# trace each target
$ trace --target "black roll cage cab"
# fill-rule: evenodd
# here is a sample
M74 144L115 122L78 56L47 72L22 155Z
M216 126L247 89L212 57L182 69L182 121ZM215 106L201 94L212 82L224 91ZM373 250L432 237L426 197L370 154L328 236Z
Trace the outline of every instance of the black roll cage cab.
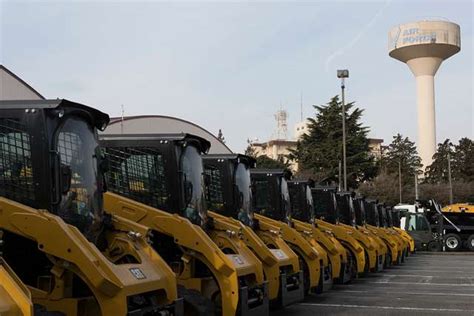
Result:
M99 135L100 143L105 153L110 170L107 174L107 186L110 191L116 193L170 213L175 213L183 215L183 210L186 206L185 190L181 175L180 164L181 152L188 146L194 146L201 155L207 153L210 147L210 142L196 135L184 133L174 133L172 134L103 134ZM155 157L159 156L162 157L163 169L161 169L163 181L162 185L166 186L166 192L162 199L153 199L158 188L157 183L137 183L133 184L127 181L125 182L124 178L130 179L129 175L133 172L140 172L137 165L134 170L130 169L119 170L120 164L133 155L149 155ZM134 194L129 186L135 185L143 190L143 194ZM204 227L208 225L207 218L199 223L194 223Z
M336 197L337 187L331 186L325 186L315 185L311 190L312 194L316 218L330 223L335 224L339 223L340 217L339 211L337 205Z
M379 202L375 199L365 199L364 201L365 205L366 221L367 224L377 227L382 227L381 223L380 218L378 207Z
M209 154L202 157L206 176L206 192L209 208L213 211L225 216L237 219L240 206L240 199L235 177L235 172L237 167L240 163L251 169L255 168L256 164L256 160L252 157L240 154ZM210 197L211 184L219 186L222 200L222 207L213 207L213 202L209 203ZM219 177L214 177L213 172L215 171L219 173ZM221 182L219 183L212 182L215 178ZM254 208L254 201L252 200L251 208Z
M353 200L354 209L355 213L356 223L357 226L365 226L367 222L366 217L366 209L365 211L366 203L365 198L362 196L355 196Z
M281 179L289 180L289 173L283 169L253 169L251 172L252 187L254 199L255 212L278 221L289 222L291 213L291 208L285 204L285 203L281 189ZM262 198L258 191L264 187L259 187L259 183L266 184L268 193L263 202ZM260 201L262 201L266 207L261 207Z
M340 191L336 193L337 211L339 217L339 221L344 224L356 227L356 218L354 206L353 201L354 196L355 198L355 193L347 191Z
M0 137L11 132L22 134L21 138L22 148L17 141L16 154L29 155L28 162L31 166L22 166L23 170L28 168L32 179L30 188L23 187L24 192L31 189L30 196L23 196L8 191L5 177L0 177L0 196L4 196L34 208L43 209L57 215L61 199L62 187L66 185L62 181L59 160L60 153L57 151L56 144L57 133L70 117L82 119L93 128L95 137L97 137L97 129L103 131L109 123L109 116L96 109L64 99L56 99L54 100L14 100L0 101ZM100 165L101 157L96 157Z
M288 185L290 194L291 208L291 214L294 219L304 222L310 223L314 223L314 216L315 218L314 209L314 201L312 206L310 205L306 194L307 194L306 190L309 189L311 190L310 185L311 187L312 182L308 180L291 180L293 181L288 181Z

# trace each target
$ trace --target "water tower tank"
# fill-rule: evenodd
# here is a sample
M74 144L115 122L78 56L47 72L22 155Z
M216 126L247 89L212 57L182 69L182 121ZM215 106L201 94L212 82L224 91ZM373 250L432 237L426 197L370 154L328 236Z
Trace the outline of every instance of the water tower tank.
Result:
M442 62L444 60L460 51L460 28L457 24L446 21L422 21L418 22L408 23L393 27L389 33L389 54L391 57L406 63L416 78L417 90L418 125L418 151L421 157L424 168L432 163L432 157L436 150L435 100L434 96L434 76Z

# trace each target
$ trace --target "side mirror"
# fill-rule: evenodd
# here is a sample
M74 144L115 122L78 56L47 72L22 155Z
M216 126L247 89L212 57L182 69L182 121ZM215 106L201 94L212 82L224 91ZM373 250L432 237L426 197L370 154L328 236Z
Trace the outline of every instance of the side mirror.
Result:
M61 164L60 169L60 185L62 194L65 194L70 191L72 179L72 172L70 167L65 165Z

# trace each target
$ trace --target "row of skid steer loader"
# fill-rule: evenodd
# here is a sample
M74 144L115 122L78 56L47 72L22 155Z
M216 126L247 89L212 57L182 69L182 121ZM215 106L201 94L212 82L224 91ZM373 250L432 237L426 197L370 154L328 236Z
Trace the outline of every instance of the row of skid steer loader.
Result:
M207 155L211 143L195 135L185 134L108 135L103 132L109 121L108 115L89 107L65 99L34 101L0 101L0 315L127 315L131 316L232 315L268 315L270 308L282 307L302 301L306 295L326 291L335 283L348 283L354 278L372 271L379 271L390 264L402 262L409 251L410 240L393 227L394 218L386 206L326 187L317 187L310 181L291 181L286 171L255 169L255 160L243 154Z
M185 307L189 314L205 315L211 313L227 315L268 315L268 285L265 279L262 263L241 237L243 233L240 223L227 220L208 211L207 206L202 155L208 151L211 143L199 137L186 134L166 134L164 135L101 135L101 143L109 164L108 181L108 191L104 200L106 208L113 210L117 215L147 227L153 249L171 266L176 275L179 286L182 290ZM245 238L255 238L252 234Z
M279 230L277 226L261 223L255 218L251 182L250 169L255 167L255 159L244 155L236 154L216 154L204 156L205 173L207 180L207 196L208 206L214 217L237 223L241 226L243 238L248 246L258 257L262 263L269 287L269 299L273 306L285 306L302 300L304 296L303 275L300 269L299 260L297 255L279 234Z

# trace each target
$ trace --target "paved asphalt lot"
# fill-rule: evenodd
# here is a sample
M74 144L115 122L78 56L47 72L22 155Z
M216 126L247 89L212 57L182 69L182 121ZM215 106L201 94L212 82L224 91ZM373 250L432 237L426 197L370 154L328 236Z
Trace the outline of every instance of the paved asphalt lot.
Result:
M337 315L474 315L474 253L447 254L419 253L409 257L405 263L400 266L390 268L384 271L354 281L348 285L335 285L333 289L321 295L315 295L308 297L304 302L270 313L278 316Z

